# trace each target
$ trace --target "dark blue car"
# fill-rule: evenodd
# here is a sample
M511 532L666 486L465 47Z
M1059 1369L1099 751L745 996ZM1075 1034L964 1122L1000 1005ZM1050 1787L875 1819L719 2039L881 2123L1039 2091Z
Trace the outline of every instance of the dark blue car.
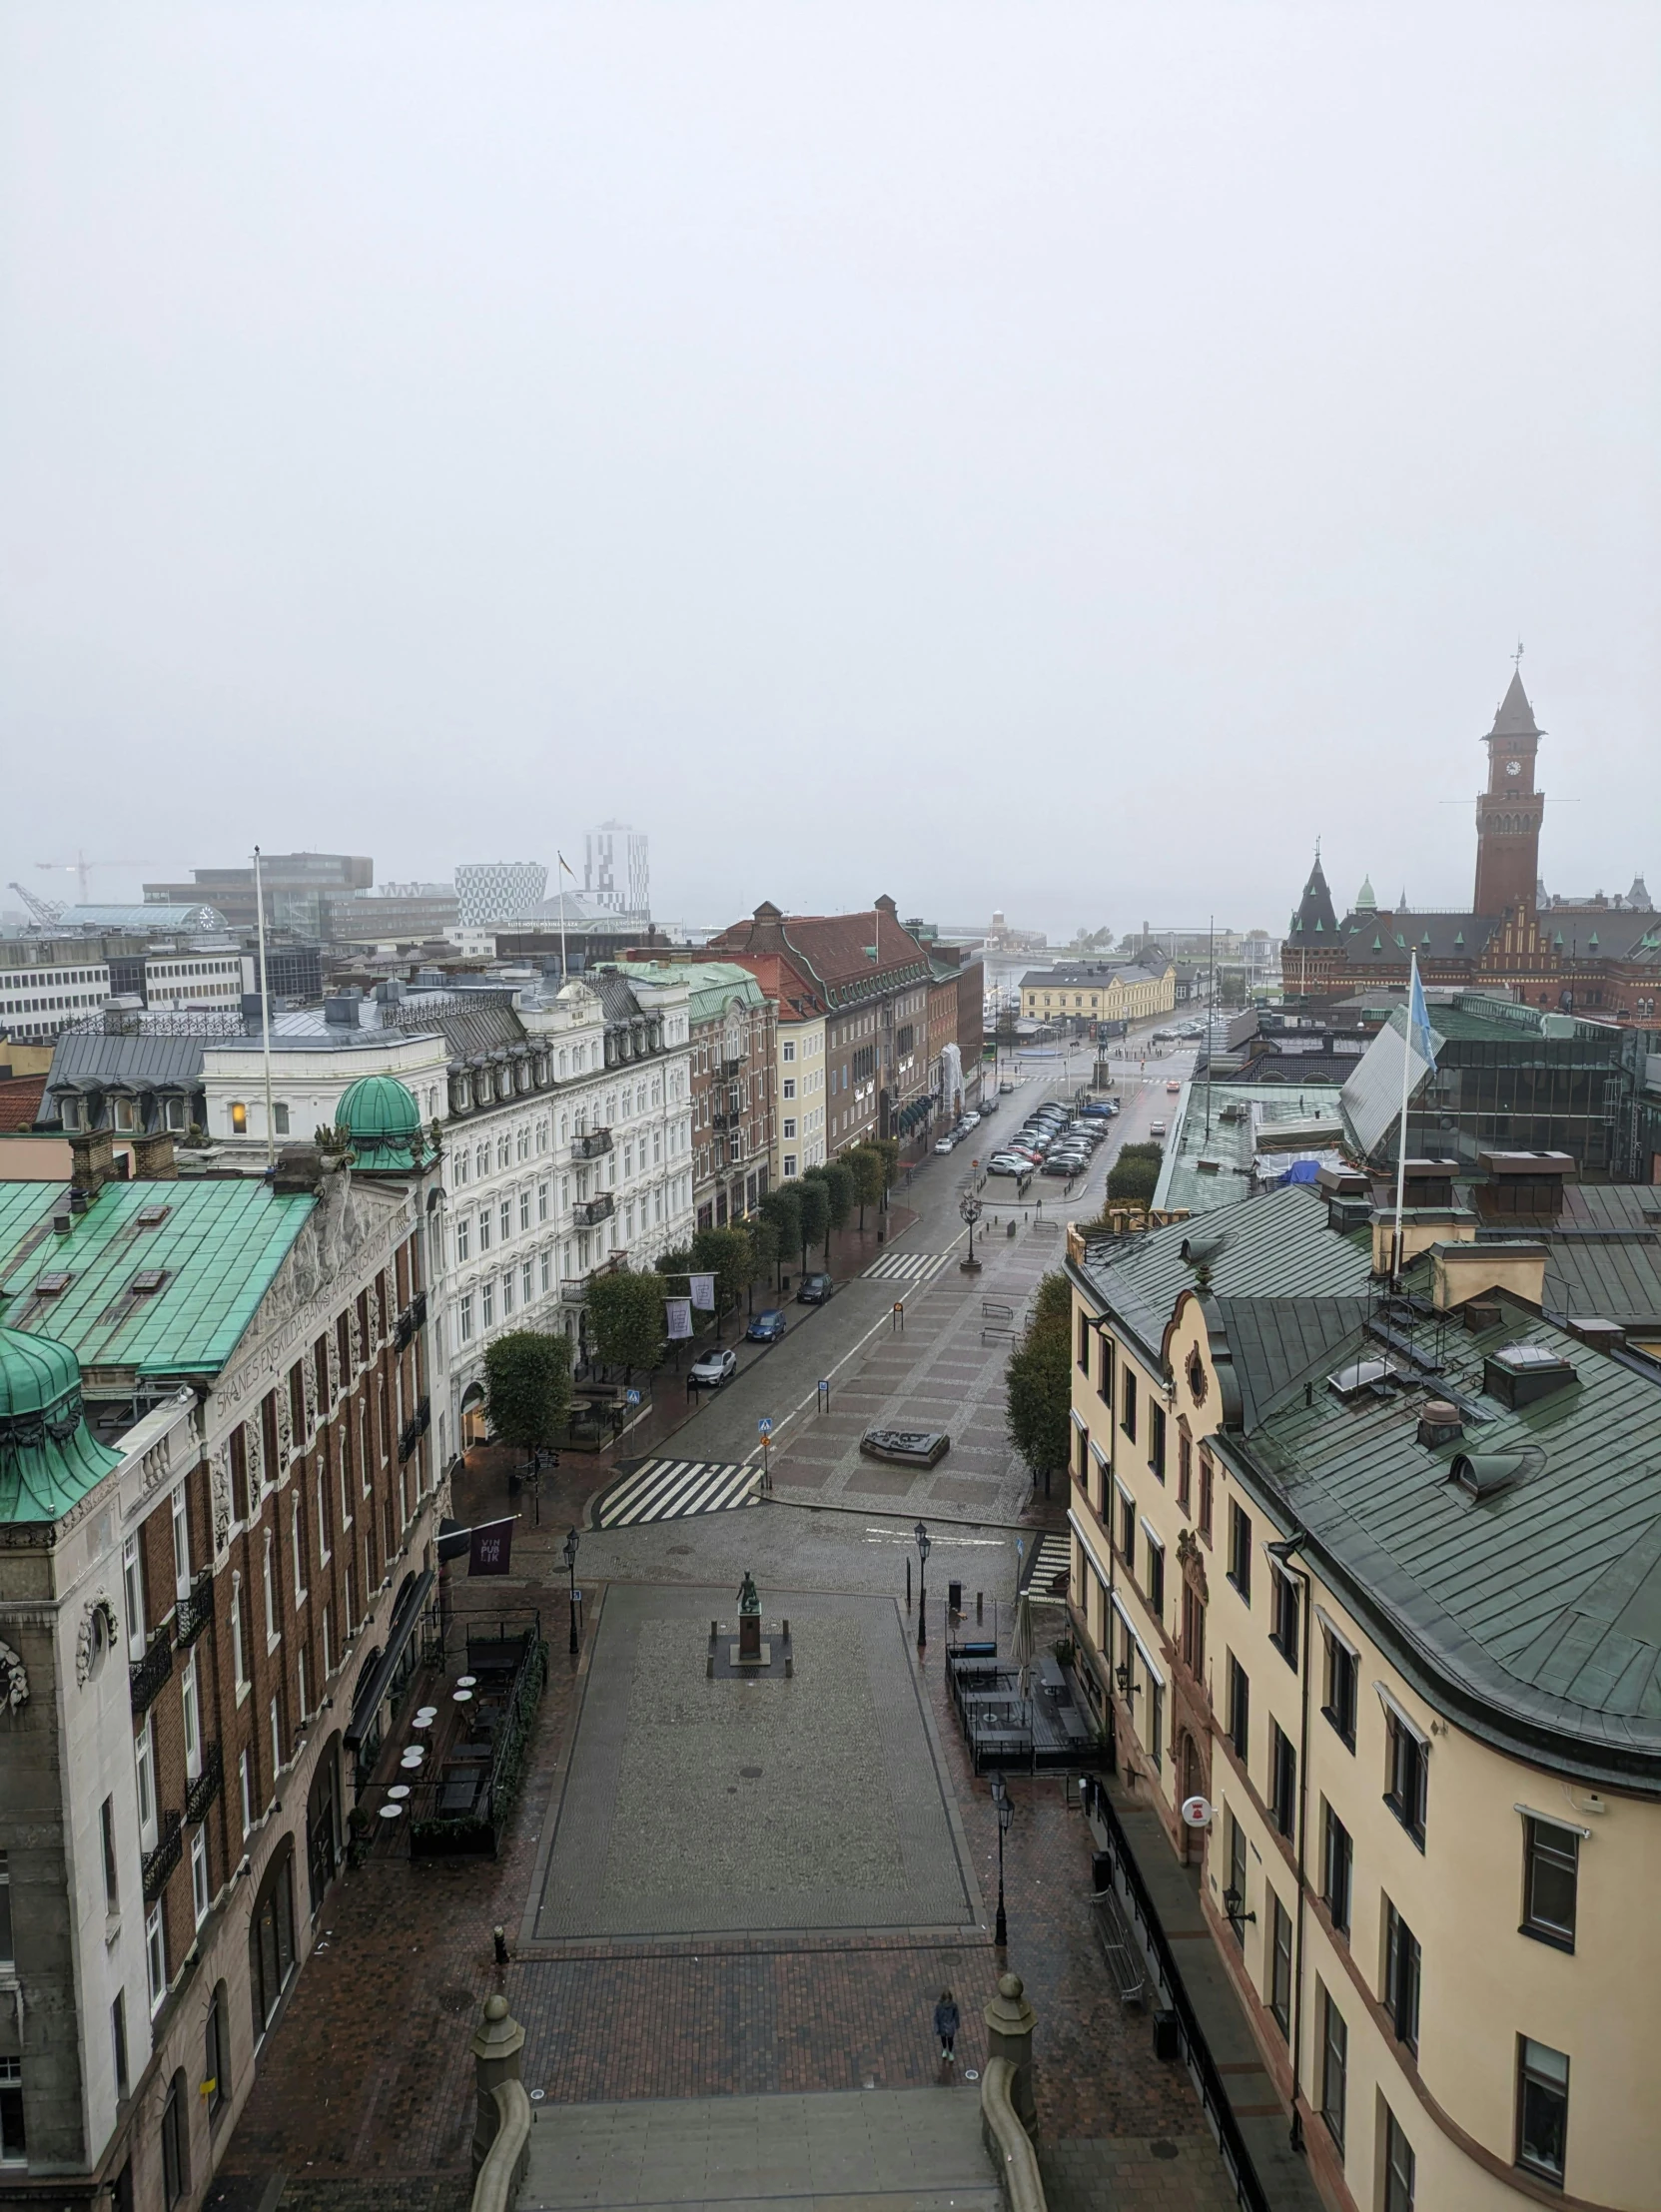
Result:
M755 1315L749 1324L746 1333L748 1340L766 1343L777 1342L786 1332L786 1315L781 1309L767 1309Z

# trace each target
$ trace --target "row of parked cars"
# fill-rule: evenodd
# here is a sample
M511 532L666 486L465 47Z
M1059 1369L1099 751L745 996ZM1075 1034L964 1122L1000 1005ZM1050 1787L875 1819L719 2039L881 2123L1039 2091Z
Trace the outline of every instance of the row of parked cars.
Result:
M989 1097L975 1109L968 1110L956 1125L936 1140L933 1147L935 1154L942 1156L948 1155L957 1145L976 1132L981 1123L991 1118L997 1107L996 1097Z
M987 1172L1023 1180L1035 1172L1067 1180L1086 1171L1096 1146L1106 1137L1112 1112L1100 1110L1088 1116L1074 1116L1068 1106L1054 1101L1038 1108L1016 1135L989 1158Z

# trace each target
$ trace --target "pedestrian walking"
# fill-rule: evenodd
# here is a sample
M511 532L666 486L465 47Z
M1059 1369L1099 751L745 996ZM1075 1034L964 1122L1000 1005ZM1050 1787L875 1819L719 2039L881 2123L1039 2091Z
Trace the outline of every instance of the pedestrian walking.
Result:
M941 2043L941 2056L943 2061L952 2062L955 2056L954 2045L960 2022L959 2010L950 1988L944 1988L934 2009L934 2026Z

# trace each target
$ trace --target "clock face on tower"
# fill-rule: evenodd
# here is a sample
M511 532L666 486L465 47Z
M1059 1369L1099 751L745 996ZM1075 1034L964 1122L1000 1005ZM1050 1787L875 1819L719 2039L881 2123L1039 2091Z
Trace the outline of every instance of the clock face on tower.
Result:
M1505 764L1505 772L1508 777L1520 776L1522 763L1516 759L1510 759Z

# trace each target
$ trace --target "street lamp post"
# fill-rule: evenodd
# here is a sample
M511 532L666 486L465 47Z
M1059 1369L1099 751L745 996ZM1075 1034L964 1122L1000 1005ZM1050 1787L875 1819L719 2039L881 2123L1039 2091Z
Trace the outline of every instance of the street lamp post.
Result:
M568 1532L563 1549L569 1580L569 1652L574 1656L579 1650L574 1579L579 1542L578 1532L574 1526Z
M974 1256L974 1228L983 1211L982 1202L971 1193L966 1193L960 1202L960 1214L968 1229L968 1252L966 1260L961 1265L961 1271L968 1272L978 1271L979 1265Z
M1008 1932L1005 1895L1004 1841L1013 1820L1014 1807L1001 1772L995 1772L991 1786L991 1794L998 1825L998 1897L995 1928L995 1943L1000 1948L1007 1948Z
M915 1536L919 1558L919 1593L917 1647L920 1653L926 1648L926 1563L931 1547L931 1540L925 1523L920 1520L916 1526Z

